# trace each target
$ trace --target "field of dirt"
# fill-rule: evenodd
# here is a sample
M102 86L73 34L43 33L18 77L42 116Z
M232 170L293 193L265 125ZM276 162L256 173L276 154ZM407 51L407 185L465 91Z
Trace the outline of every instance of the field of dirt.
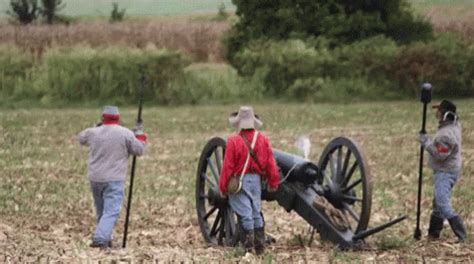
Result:
M241 249L207 245L202 237L197 220L194 197L196 173L199 155L207 140L214 136L225 136L232 132L227 122L228 114L237 109L238 105L220 106L192 106L173 108L145 106L144 113L145 130L150 135L146 154L138 159L127 249L121 248L125 210L123 210L115 230L112 249L104 251L89 248L95 220L91 193L87 176L87 148L79 146L75 138L76 133L98 121L101 108L33 109L1 110L0 118L0 262L79 262L103 260L127 262L151 261L216 262L313 263L362 262L440 262L474 262L474 244L470 240L462 245L453 243L454 237L447 224L440 240L433 242L424 237L419 242L412 238L415 225L419 148L416 137L421 124L421 103L414 100L402 102L383 102L340 104L287 104L271 103L253 105L264 122L263 130L270 137L273 147L295 153L295 140L301 135L307 135L312 143L310 159L316 163L323 148L332 138L343 135L355 139L363 148L371 168L373 191L372 213L369 226L373 227L401 215L408 215L408 219L389 229L368 238L363 250L341 251L332 244L316 239L312 246L302 246L299 238L307 239L309 225L293 212L289 214L275 203L264 203L264 212L268 230L276 239L263 256L244 255ZM474 169L474 100L457 101L463 127L463 166L462 175L454 190L452 201L454 207L464 218L471 239L474 225L474 182L472 176ZM425 236L428 225L432 197L431 172L425 165L422 204L422 229ZM132 128L137 109L122 108L123 125ZM432 134L436 129L434 113L429 112L427 131Z

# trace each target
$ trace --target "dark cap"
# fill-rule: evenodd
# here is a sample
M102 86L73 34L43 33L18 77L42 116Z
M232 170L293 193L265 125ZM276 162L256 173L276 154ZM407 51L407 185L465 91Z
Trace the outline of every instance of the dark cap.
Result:
M438 105L433 105L432 108L436 108L443 112L449 111L455 113L456 113L456 105L450 101L446 100L442 100Z

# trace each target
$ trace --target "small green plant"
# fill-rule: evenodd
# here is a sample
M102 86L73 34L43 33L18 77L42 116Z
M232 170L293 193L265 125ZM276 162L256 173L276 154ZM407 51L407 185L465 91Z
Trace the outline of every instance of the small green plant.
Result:
M378 241L378 246L380 250L388 250L401 248L406 247L408 246L407 241L408 240L399 237L391 236L383 236L379 242Z
M124 8L120 10L119 11L119 7L118 3L114 2L113 4L113 8L111 12L110 18L110 22L118 22L123 21L123 20L125 16L126 9Z
M343 251L336 249L335 249L331 255L329 259L330 263L334 262L338 263L341 262L345 262L343 263L349 262L353 263L359 261L358 256L350 253L352 252Z
M226 254L226 258L231 259L235 258L239 258L245 255L246 253L245 249L243 247L239 246L238 246L236 247L235 247L230 250L226 251L225 256Z

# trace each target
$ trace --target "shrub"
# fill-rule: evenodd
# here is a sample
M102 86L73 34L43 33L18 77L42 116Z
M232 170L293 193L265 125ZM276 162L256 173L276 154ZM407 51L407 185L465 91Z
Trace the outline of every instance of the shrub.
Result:
M30 73L34 63L30 56L29 56L17 48L9 46L2 46L0 49L0 94L2 98L7 99L13 98L18 91L20 80L30 79Z
M321 47L318 49L313 48L303 41L299 40L292 40L275 42L271 41L259 40L251 43L248 48L237 54L235 62L242 75L247 76L251 76L255 74L261 75L268 94L278 96L284 94L287 88L293 84L298 79L303 79L315 76L323 76L327 75L328 66L334 64L334 59L325 47Z
M253 78L241 78L233 68L223 64L216 66L212 66L206 64L192 66L185 70L185 78L174 83L176 93L175 100L181 100L176 103L187 103L194 104L203 103L208 104L245 102L257 100L262 98L263 90L261 79L257 76Z
M400 43L408 43L413 41L430 39L432 35L432 29L430 24L422 19L414 16L405 0L387 0L383 1L373 0L366 1L356 0L352 1L332 0L321 1L307 0L266 0L256 1L234 0L237 9L236 13L240 19L231 32L226 42L228 50L227 57L232 64L236 54L257 38L264 38L278 40L285 40L298 35L298 38L323 37L336 40L334 44L343 45L379 35L384 35Z
M10 3L11 10L7 11L7 13L22 24L28 24L33 22L37 17L39 11L38 7L37 0L11 0Z
M386 78L387 69L393 62L398 50L397 44L392 40L383 36L377 36L375 37L356 42L349 45L342 46L334 50L334 53L340 65L331 76L340 76L342 71L344 77L350 76L361 77L370 76L371 79L378 80Z
M434 84L436 88L435 94L442 96L459 96L474 95L474 88L473 84L474 76L474 69L473 65L474 55L474 46L466 44L451 36L446 35L442 35L432 42L424 43L418 43L411 45L407 45L400 48L394 62L390 67L389 76L394 79L402 89L409 91L416 96L419 92L419 84L428 81Z
M46 54L41 70L45 79L39 83L39 87L47 87L46 94L52 94L69 101L80 100L119 98L125 100L136 98L138 82L140 75L140 68L142 66L148 79L148 85L145 95L146 100L152 100L158 103L166 104L172 101L173 97L170 84L172 80L182 75L182 70L189 62L180 52L170 52L165 50L113 49L97 50L85 48L62 51L53 51Z
M124 103L132 103L136 101L141 67L148 78L148 84L145 94L145 100L152 101L161 104L168 104L175 101L172 82L183 77L183 70L191 61L179 52L154 49L123 49L113 48L105 49L75 48L52 50L46 52L41 60L33 62L21 56L17 58L13 55L0 57L0 63L4 63L2 82L2 93L16 100L26 98L39 99L46 104L52 103L56 104L72 102L101 101Z
M266 40L253 41L248 47L236 55L235 63L243 76L260 76L264 85L266 94L277 96L287 95L293 98L301 100L319 100L326 98L333 100L338 96L349 99L354 98L378 99L399 98L410 96L418 96L420 90L419 85L424 82L431 82L436 86L435 95L449 97L474 95L474 45L467 44L451 36L443 35L429 42L418 42L406 45L398 46L395 41L383 36L378 36L335 48L329 50L330 40L318 38L305 41L299 40L276 41Z
M125 15L126 9L123 9L119 10L118 3L113 3L113 8L111 12L110 18L110 22L118 22L123 21Z

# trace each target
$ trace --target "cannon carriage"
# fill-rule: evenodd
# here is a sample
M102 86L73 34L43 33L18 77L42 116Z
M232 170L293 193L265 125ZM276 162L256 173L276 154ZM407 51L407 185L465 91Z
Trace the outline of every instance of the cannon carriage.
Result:
M319 233L322 240L330 241L342 248L352 248L369 235L376 233L403 220L405 216L400 217L380 226L373 228L368 228L370 219L372 195L370 172L366 159L361 149L356 142L351 139L343 137L334 138L324 149L317 165L299 156L275 149L273 153L280 171L280 186L276 192L270 193L262 187L262 200L269 201L275 201L288 212L294 211L313 227L313 231L310 241L315 230ZM234 246L239 242L239 233L238 218L228 203L228 199L220 197L218 183L225 153L226 141L218 136L208 141L200 156L196 178L196 206L198 220L202 234L206 242L217 245Z

